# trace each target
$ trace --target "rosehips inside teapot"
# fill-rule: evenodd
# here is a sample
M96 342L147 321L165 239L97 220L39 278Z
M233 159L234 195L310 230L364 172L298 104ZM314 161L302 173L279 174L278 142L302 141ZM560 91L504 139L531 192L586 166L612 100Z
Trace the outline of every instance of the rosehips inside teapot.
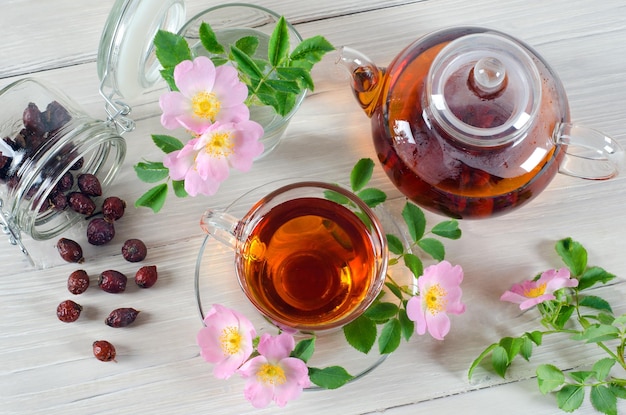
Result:
M506 213L527 203L541 192L559 172L587 179L607 179L616 175L624 155L619 143L601 132L572 124L566 94L560 80L544 59L526 44L502 32L476 27L461 27L441 30L425 36L406 47L385 69L379 68L363 55L349 48L343 48L339 62L349 70L353 79L352 86L357 99L371 120L374 145L379 159L393 184L411 200L432 211L456 218L485 218Z

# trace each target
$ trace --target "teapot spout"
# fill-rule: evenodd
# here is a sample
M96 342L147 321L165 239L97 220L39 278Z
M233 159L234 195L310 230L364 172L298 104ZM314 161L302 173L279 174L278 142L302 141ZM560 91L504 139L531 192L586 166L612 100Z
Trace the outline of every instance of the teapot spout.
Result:
M351 48L343 46L339 51L339 56L336 63L346 69L352 79L351 87L356 98L368 117L372 115L377 106L379 96L383 82L384 70L378 67L365 55Z

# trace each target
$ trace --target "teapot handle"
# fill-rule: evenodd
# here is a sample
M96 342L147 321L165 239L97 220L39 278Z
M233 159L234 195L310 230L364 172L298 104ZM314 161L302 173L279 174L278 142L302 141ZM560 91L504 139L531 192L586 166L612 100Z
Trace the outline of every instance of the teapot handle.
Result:
M619 143L612 138L597 130L577 125L566 123L560 123L555 129L555 139L558 144L567 145L566 154L559 167L559 172L574 177L592 180L605 180L617 176L624 163L624 151Z

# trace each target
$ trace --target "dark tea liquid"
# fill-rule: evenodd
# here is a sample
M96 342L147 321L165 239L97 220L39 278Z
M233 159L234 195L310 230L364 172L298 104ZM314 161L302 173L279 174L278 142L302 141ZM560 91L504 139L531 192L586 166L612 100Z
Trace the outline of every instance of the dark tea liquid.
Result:
M345 316L361 303L366 296L376 269L376 260L370 237L362 221L348 209L334 202L318 198L301 198L285 202L271 209L256 226L243 246L238 268L244 275L248 290L257 306L278 323L297 328L302 325L311 326L326 324Z
M423 117L425 81L431 64L441 49L460 34L456 31L446 31L422 43L420 48L408 48L390 65L380 104L372 114L373 141L379 158L387 174L398 189L413 201L430 210L457 218L478 218L494 216L520 206L541 192L552 179L564 154L564 147L548 144L557 121L569 121L568 107L558 108L557 98L562 91L560 84L556 85L551 76L544 76L550 71L542 61L534 60L542 74L542 99L538 116L541 121L532 126L523 142L509 145L477 148L458 141L432 123L427 123ZM453 100L451 110L466 124L481 128L491 128L505 122L491 109L478 105L468 107L463 96L466 91L448 91ZM537 148L551 148L542 154ZM464 109L455 108L455 101Z

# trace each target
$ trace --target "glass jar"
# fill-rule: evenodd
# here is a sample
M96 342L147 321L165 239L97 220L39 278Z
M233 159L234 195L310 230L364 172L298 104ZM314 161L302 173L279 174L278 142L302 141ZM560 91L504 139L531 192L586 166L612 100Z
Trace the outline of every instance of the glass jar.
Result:
M109 187L122 163L126 152L126 144L123 138L108 124L90 117L61 92L30 78L26 78L12 83L0 91L0 107L4 109L0 119L0 218L4 232L8 234L12 243L18 245L34 265L40 265L38 259L30 256L22 240L22 232L36 241L47 240L57 236L80 220L82 216L67 207L67 193L77 190L77 176L85 173L94 174L99 180L104 192Z
M98 56L99 91L105 102L106 120L94 119L60 91L32 78L21 79L0 90L0 108L4 109L0 117L0 228L8 236L11 243L19 247L30 264L40 268L47 267L60 259L52 244L38 244L58 236L80 222L85 223L84 216L68 206L68 194L78 190L77 179L82 174L93 174L98 178L105 196L122 165L126 154L126 143L121 134L133 130L134 122L128 116L132 108L123 100L135 98L158 79L158 65L152 46L152 40L159 29L176 31L183 25L185 8L182 0L117 0L102 33ZM100 198L95 198L96 207L101 203Z

